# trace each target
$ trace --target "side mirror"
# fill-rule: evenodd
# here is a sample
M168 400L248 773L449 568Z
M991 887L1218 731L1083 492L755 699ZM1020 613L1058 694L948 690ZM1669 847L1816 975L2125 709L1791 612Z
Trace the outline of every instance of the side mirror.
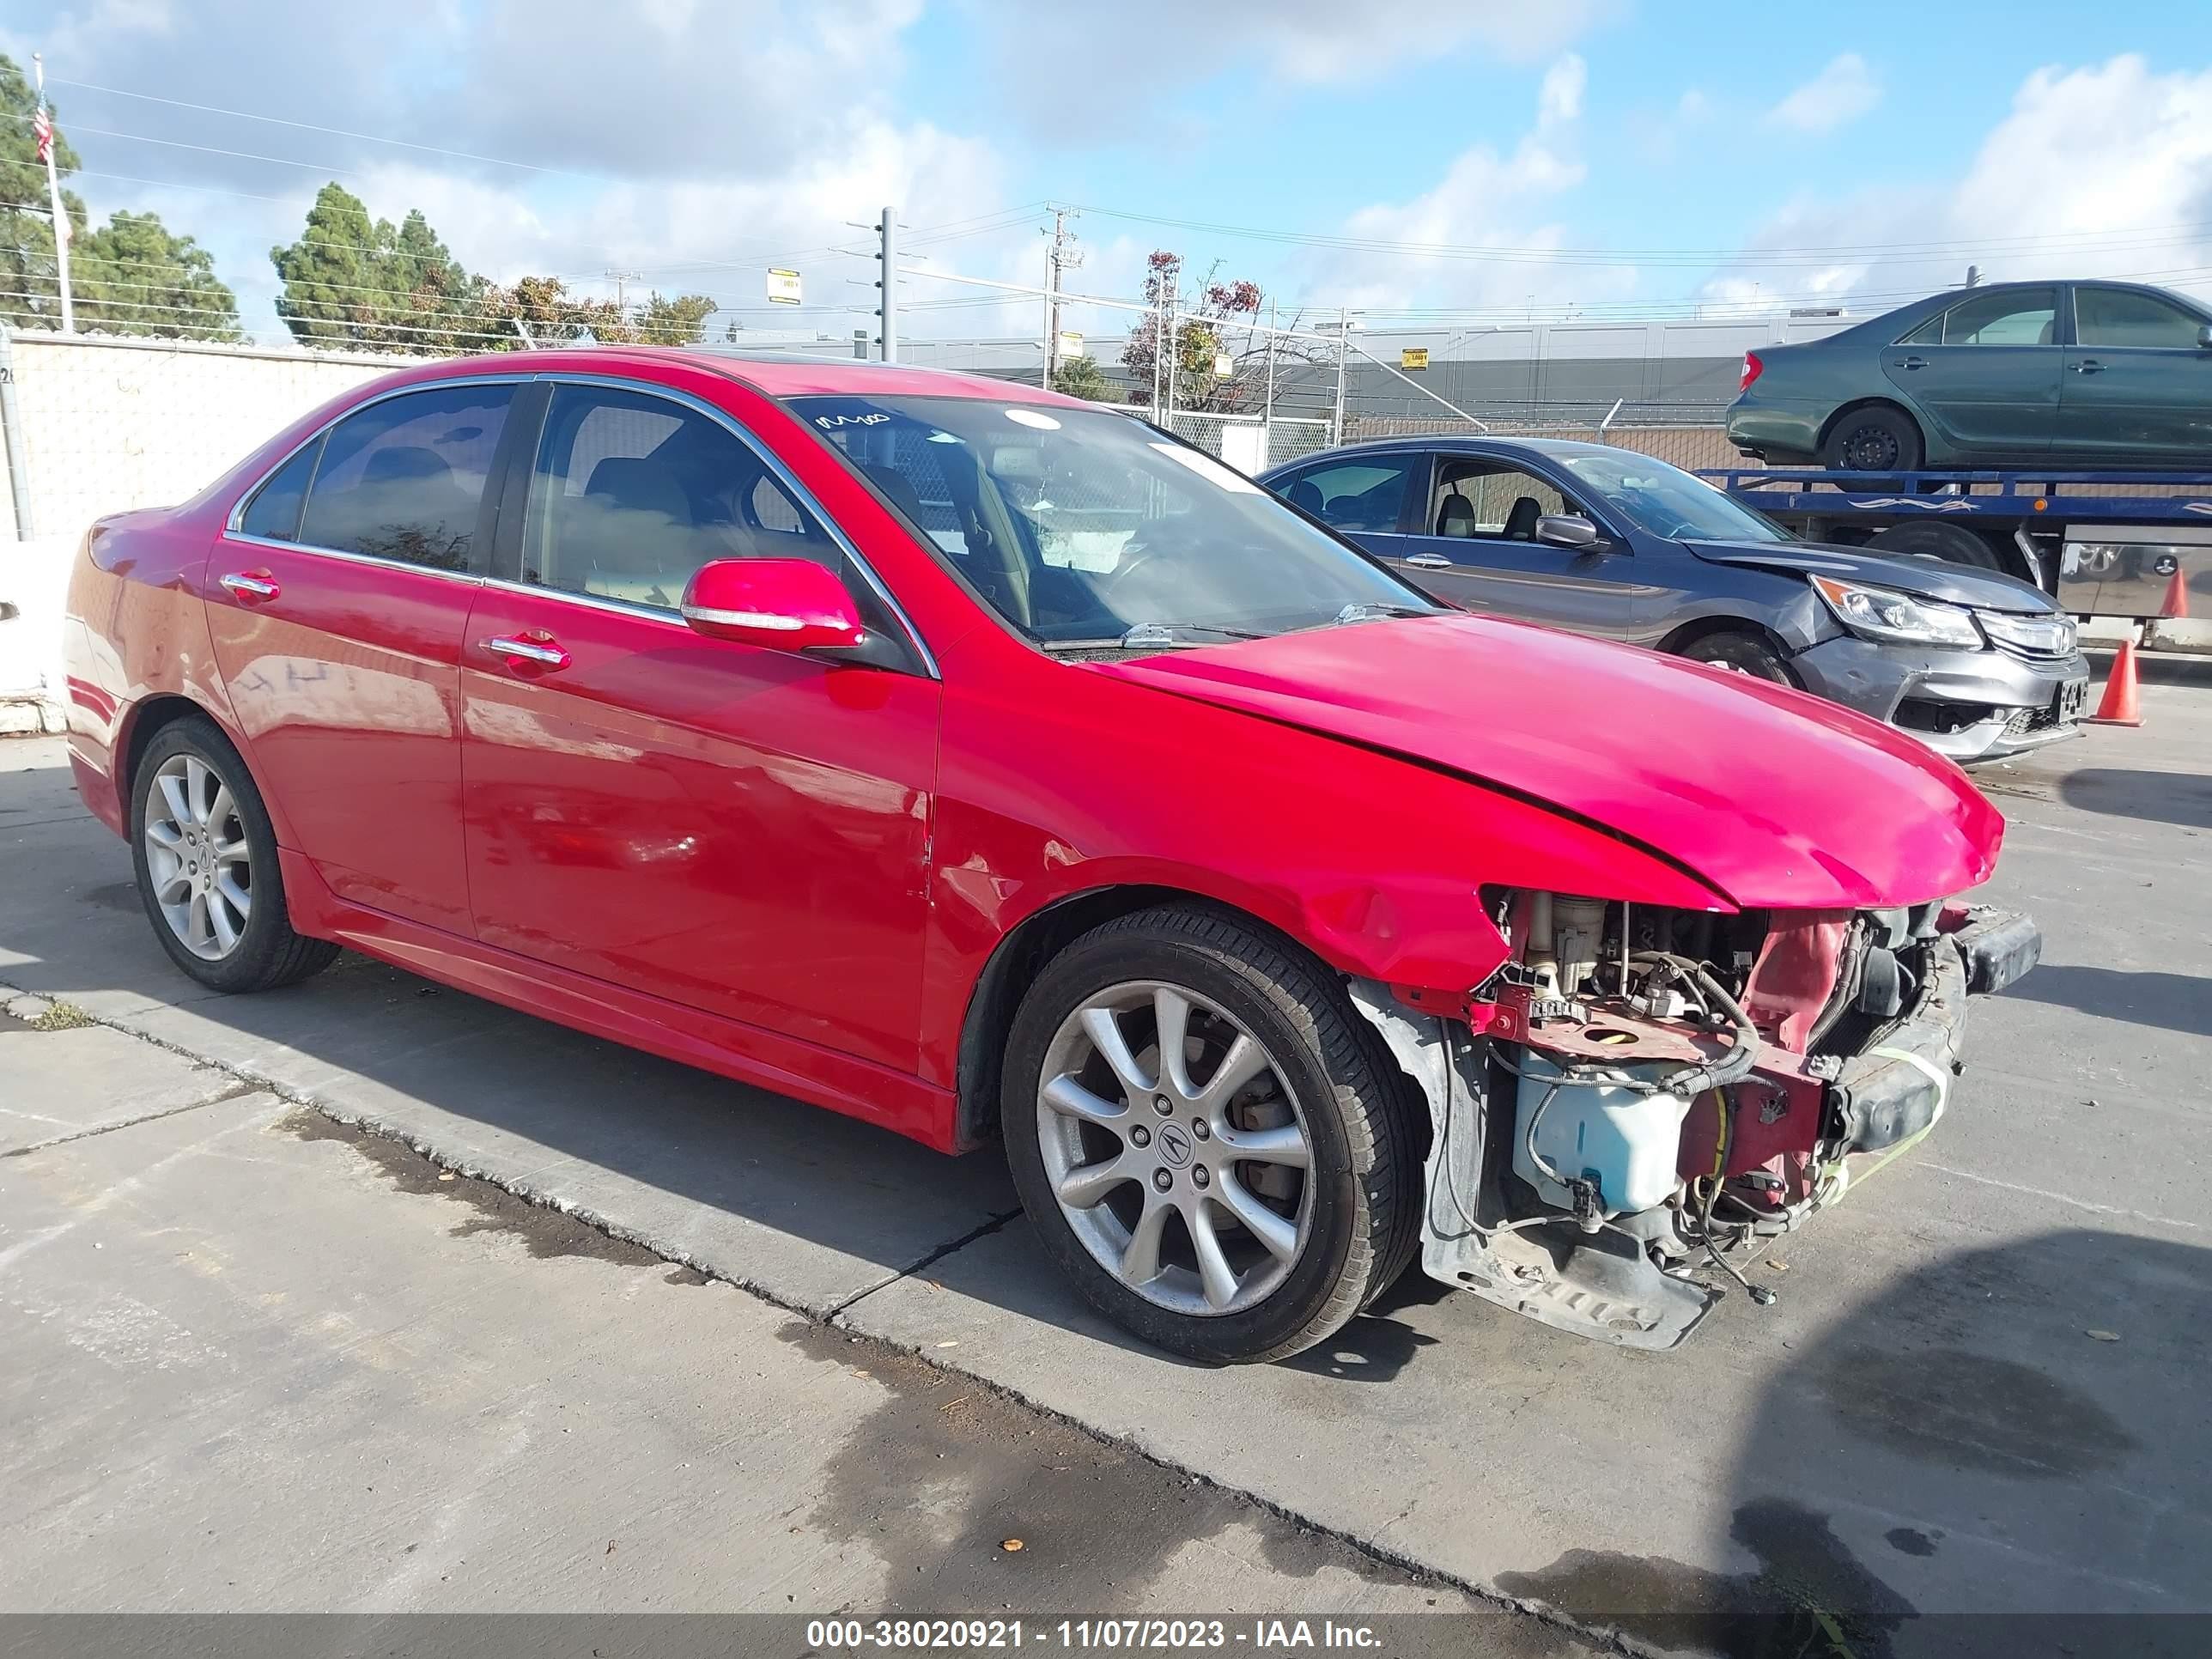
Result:
M868 637L850 594L835 574L811 559L762 558L714 560L700 567L686 586L680 611L691 630L704 636L789 651L859 647Z
M1577 514L1548 514L1539 519L1534 532L1534 539L1552 545L1580 550L1595 546L1605 539L1594 522Z
M2199 349L2212 349L2212 324L2201 325L2197 334L2196 343Z

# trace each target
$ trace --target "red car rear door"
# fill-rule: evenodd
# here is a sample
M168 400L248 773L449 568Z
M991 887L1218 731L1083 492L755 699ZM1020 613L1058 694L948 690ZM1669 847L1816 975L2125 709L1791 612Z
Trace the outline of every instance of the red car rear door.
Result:
M208 615L217 663L257 778L303 853L340 897L400 917L465 933L471 927L459 812L459 657L468 614L489 556L495 492L488 491L517 384L510 381L446 382L404 390L357 408L295 453L240 505L214 549Z
M915 1068L939 685L914 641L911 672L837 662L694 635L676 610L690 574L709 558L812 556L836 568L870 606L853 554L781 467L723 412L645 386L580 380L552 385L531 460L517 449L507 497L528 501L501 526L495 567L471 621L461 672L467 853L475 924L483 943L911 1073Z

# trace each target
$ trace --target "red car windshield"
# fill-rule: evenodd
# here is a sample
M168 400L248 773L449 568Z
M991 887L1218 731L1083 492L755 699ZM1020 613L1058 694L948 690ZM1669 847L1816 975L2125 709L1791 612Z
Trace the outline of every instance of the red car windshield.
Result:
M1433 611L1434 603L1291 510L1258 485L1206 454L1120 413L962 398L813 396L789 399L789 405L868 478L975 592L1030 638L1048 646L1204 643L1395 613Z

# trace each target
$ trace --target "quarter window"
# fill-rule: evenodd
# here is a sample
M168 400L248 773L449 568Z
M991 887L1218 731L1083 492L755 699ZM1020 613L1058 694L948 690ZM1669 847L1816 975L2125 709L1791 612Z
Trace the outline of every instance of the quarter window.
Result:
M1304 473L1290 484L1285 495L1291 502L1341 531L1368 532L1395 532L1412 473L1423 459L1416 455L1372 459L1325 466Z
M779 483L754 452L717 421L666 399L617 388L565 385L555 388L533 469L531 510L524 540L521 579L527 583L659 608L675 609L693 572L710 560L754 556L805 556L840 570L842 554L828 533Z
M1963 301L1946 313L1942 343L1947 345L2047 346L2053 344L2057 290L2047 286L1996 293Z
M2197 337L2205 320L2163 299L2128 290L2084 286L2075 289L2075 313L2078 343L2085 347L2197 349Z
M383 399L338 422L328 434L301 522L301 542L444 571L468 571L478 547L478 523L489 475L514 389L508 385L432 388Z
M319 436L296 453L264 483L240 519L240 533L264 539L289 542L296 539L304 500L323 444Z

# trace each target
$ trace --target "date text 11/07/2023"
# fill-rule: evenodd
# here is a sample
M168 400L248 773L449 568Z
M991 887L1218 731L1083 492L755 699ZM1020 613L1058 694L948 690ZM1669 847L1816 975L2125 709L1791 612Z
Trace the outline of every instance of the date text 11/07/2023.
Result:
M806 1644L816 1651L1017 1649L1030 1646L1073 1650L1171 1651L1229 1649L1264 1655L1322 1650L1367 1650L1381 1648L1383 1639L1367 1624L1329 1619L1248 1617L1233 1621L1210 1618L1031 1619L1011 1618L862 1620L848 1618L809 1620Z

